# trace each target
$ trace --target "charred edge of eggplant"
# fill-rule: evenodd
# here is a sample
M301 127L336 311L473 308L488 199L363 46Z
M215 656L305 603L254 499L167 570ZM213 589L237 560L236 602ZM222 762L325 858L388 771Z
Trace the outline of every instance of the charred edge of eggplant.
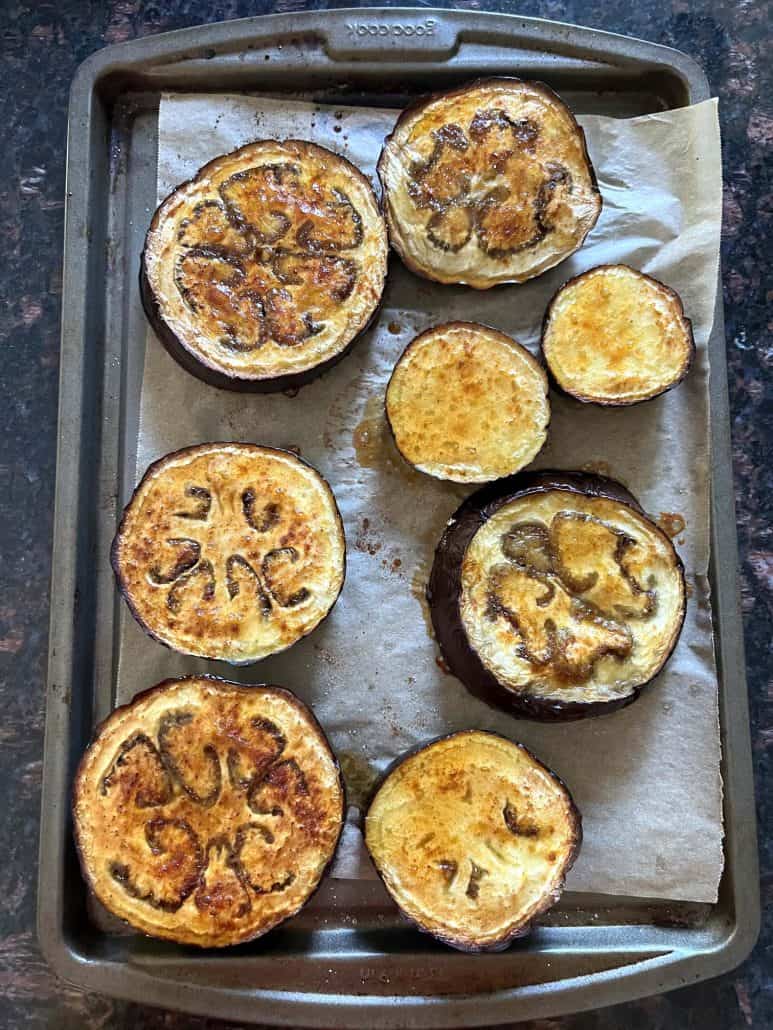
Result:
M148 279L146 268L146 254L149 238L159 227L166 204L181 190L193 184L225 160L237 158L242 152L264 144L293 145L339 160L364 186L373 203L375 215L386 223L382 204L369 178L348 159L326 148L308 141L293 139L279 140L261 139L215 158L204 165L193 176L179 184L158 205L149 225L140 259L139 286L142 305L151 327L172 358L190 374L209 385L219 389L245 393L271 393L298 389L308 384L331 369L348 354L358 340L372 325L382 307L387 277L386 267L382 278L379 299L371 314L344 347L331 357L305 370L259 379L247 378L226 373L193 354L167 324L162 315L161 307Z
M377 795L387 780L405 761L443 741L475 733L480 733L503 740L521 750L559 786L567 800L573 835L573 840L554 890L561 894L564 888L566 877L574 864L582 846L583 836L582 815L569 789L563 779L534 754L530 748L501 734L487 730L467 729L441 735L413 746L391 762L378 779L368 800L363 821L363 826ZM435 933L405 911L393 896L368 844L366 835L363 831L363 838L369 857L388 894L399 911L412 926L443 944L465 953L478 954L500 952L508 948L513 941L530 934L537 919L556 904L558 899L553 892L548 893L543 901L523 924L518 925L501 938L487 945L480 945L463 938Z
M452 480L437 476L420 469L409 460L401 450L388 411L387 400L389 389L399 366L413 346L421 341L425 336L453 329L462 328L478 331L482 330L496 334L522 350L531 360L535 370L539 370L544 381L546 402L548 403L548 420L545 426L545 440L537 453L531 460L535 460L547 442L552 413L549 402L549 377L545 365L522 344L499 329L487 324L460 320L453 320L436 326L428 327L412 339L406 346L396 361L386 387L384 397L384 409L385 419L396 450L404 462L411 468L442 482L457 482L474 485L473 481Z
M341 792L341 817L338 831L330 857L321 871L317 883L304 900L291 912L255 933L250 933L220 945L181 943L181 947L218 950L254 941L297 915L309 903L320 888L335 860L346 821L347 805L346 786L339 761L322 726L311 708L288 688L263 683L247 685L224 679L209 673L168 678L134 695L131 701L115 708L103 721L96 725L77 766L70 793L70 810L73 827L73 837L82 877L89 893L101 905L133 931L151 939L165 939L180 943L174 935L161 932L151 934L137 927L124 917L118 916L99 897L84 855L76 809L86 771L86 760L91 750L110 726L137 703L164 691L172 685L190 681L203 680L219 689L248 694L256 690L279 695L308 718L312 729L332 761Z
M691 319L687 317L681 297L676 290L656 278L645 273L624 262L599 264L565 281L554 293L543 316L540 338L540 348L551 387L560 394L584 404L600 407L633 407L647 402L663 395L681 384L691 370L697 351ZM627 268L663 289L677 302L679 315L689 341L689 351L687 360L677 379L664 387L635 401L628 401L596 398L571 391L558 382L546 353L544 342L553 307L564 288L571 286L595 272L617 267Z
M616 480L593 473L546 471L522 473L487 485L466 499L450 519L437 546L426 592L432 623L440 650L451 671L469 691L491 706L508 712L513 715L543 722L571 721L611 713L632 704L661 671L677 646L684 624L686 605L683 562L668 536L656 525L629 491ZM461 591L461 566L468 546L476 532L505 504L514 499L555 489L564 490L586 497L606 498L625 505L642 517L669 544L684 588L679 625L672 644L646 682L634 688L624 697L606 701L574 701L532 696L506 688L486 667L468 641L459 610Z
M604 203L595 169L589 154L586 137L574 114L564 100L546 84L539 80L528 80L513 76L494 76L477 78L462 86L453 89L426 94L418 98L402 110L391 132L385 137L376 166L376 170L381 186L383 215L385 219L390 246L395 250L409 271L421 278L444 285L466 285L476 289L487 289L499 286L511 285L522 280L505 280L480 286L457 280L453 281L442 279L416 264L405 251L395 231L389 203L389 193L383 172L383 166L387 149L403 123L433 102L458 96L474 89L499 84L527 84L534 88L552 102L557 102L565 109L582 144L583 155L588 169L592 189L598 200L598 208L594 219L571 253L580 249L600 217ZM570 254L555 263L566 260Z
M110 562L115 578L118 591L136 622L145 634L156 642L176 653L190 655L188 651L181 651L155 633L142 618L136 608L129 589L126 585L120 567L119 551L124 534L129 511L147 478L170 460L184 455L211 448L232 446L237 443L239 447L289 456L314 471L331 495L337 525L343 542L343 562L341 584L326 613L313 627L299 636L289 644L272 654L278 654L288 649L313 632L327 619L337 603L345 583L347 570L347 553L345 529L335 494L326 478L307 460L288 449L238 442L218 442L214 441L180 448L157 459L148 466L123 509L110 550ZM222 661L234 667L250 666L264 659L252 659L237 661L212 656L196 655L207 660Z

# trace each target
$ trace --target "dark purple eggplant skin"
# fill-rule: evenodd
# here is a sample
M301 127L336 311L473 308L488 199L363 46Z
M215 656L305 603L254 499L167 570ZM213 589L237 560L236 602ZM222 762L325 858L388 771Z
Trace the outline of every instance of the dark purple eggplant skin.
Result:
M414 746L393 760L379 778L372 791L363 822L363 840L374 867L398 910L409 923L423 933L433 937L441 943L465 953L474 954L496 953L506 950L515 940L529 935L537 919L556 904L557 900L552 894L547 896L544 902L533 914L529 921L515 928L497 941L487 945L476 944L474 940L437 934L409 915L395 900L389 891L368 845L364 829L364 820L379 791L389 776L408 759L442 741L473 732L478 732L504 740L517 747L539 766L564 792L569 802L570 813L573 823L573 842L567 856L558 890L562 892L568 874L580 852L583 839L582 815L564 781L538 758L527 746L495 732L472 728L465 730L443 734Z
M254 446L263 451L268 450L283 454L287 454L313 469L328 488L335 501L337 523L344 542L344 561L341 587L328 612L320 622L295 642L317 629L329 616L338 601L345 582L347 569L346 556L346 539L344 525L333 490L326 478L309 462L295 453L283 448L244 444L238 441L206 441L198 444L176 450L160 457L150 464L137 484L123 510L117 530L110 549L110 563L115 577L117 590L126 603L132 616L146 635L154 641L171 650L176 650L167 642L159 637L140 616L134 603L131 593L126 586L121 571L118 551L124 531L128 512L146 477L167 461L203 447L238 443L242 446ZM241 663L236 662L226 663L236 667L257 664L257 662L250 661Z
M167 687L191 679L206 680L215 685L248 693L254 689L270 689L307 714L314 729L324 744L334 765L342 794L342 804L343 816L337 839L330 858L322 871L317 885L298 909L275 926L254 937L237 942L232 947L261 937L294 918L312 899L319 890L333 865L340 845L347 811L346 785L338 759L325 732L311 708L287 688L262 683L247 685L224 679L211 674L203 674L168 678L134 695L131 701L114 709L105 719L95 726L90 739L78 764L70 793L70 808L73 827L73 836L82 876L92 899L101 905L95 893L82 848L77 823L74 817L77 793L80 787L81 773L86 753L95 743L108 723L119 713L123 712L135 703L163 690ZM130 931L140 936L155 940L159 939L140 931L125 919L120 922ZM177 945L196 953L200 950L193 945ZM222 953L223 948L211 948L206 950Z
M565 281L556 291L549 303L543 318L540 339L540 349L543 367L545 367L551 387L558 393L584 404L600 407L634 407L648 402L662 396L679 385L687 376L695 360L696 350L692 322L685 314L683 303L679 294L665 283L623 262L613 264L607 263L595 266ZM671 383L659 391L632 403L623 401L601 400L567 390L556 379L544 349L543 343L554 303L564 288L576 283L592 272L612 267L625 267L649 280L668 292L676 301L690 341L690 351L688 359L680 375Z
M630 492L616 480L593 473L547 470L523 473L489 484L466 499L449 521L437 547L426 593L436 638L444 659L452 673L475 695L493 707L502 709L515 716L545 722L570 721L607 714L632 704L663 668L677 645L684 621L684 606L681 624L673 645L647 682L635 688L625 697L607 701L578 702L528 696L525 692L515 692L502 685L484 665L468 641L459 611L461 588L461 566L467 548L474 535L503 504L526 495L560 489L586 496L607 498L626 505L648 521L672 548L680 575L684 578L683 564L666 534L655 525Z
M595 221L573 253L581 248L589 234L598 222L603 209L603 196L599 187L596 172L589 155L584 131L577 121L574 114L558 94L546 84L538 80L527 80L514 76L483 76L453 89L437 91L417 98L402 111L389 135L385 138L376 168L382 191L382 209L386 222L390 245L410 271L418 277L437 282L441 282L430 273L419 266L400 249L396 241L388 211L386 186L382 173L382 165L386 146L392 139L405 118L418 112L432 102L444 98L451 98L472 89L504 82L514 84L528 81L530 85L537 88L551 101L557 100L569 113L574 129L582 143L583 153L588 166L592 185L599 200L599 210ZM513 284L504 281L495 285L500 287Z
M258 380L232 376L211 367L195 357L181 342L164 320L156 297L147 279L145 257L148 236L157 225L160 210L171 195L191 183L211 165L221 160L224 155L220 155L199 169L194 176L180 184L158 205L151 221L140 258L139 281L140 298L147 318L155 334L173 359L190 374L209 385L219 389L245 393L272 393L298 390L331 369L348 354L355 344L373 324L383 305L384 294L388 273L384 275L379 301L368 320L345 347L331 358L302 372ZM382 202L376 194L370 179L355 165L339 154L333 154L340 160L366 185L372 195L379 214L384 218ZM254 139L249 146L266 141ZM318 149L328 149L316 144L312 145ZM285 142L309 142L289 140Z

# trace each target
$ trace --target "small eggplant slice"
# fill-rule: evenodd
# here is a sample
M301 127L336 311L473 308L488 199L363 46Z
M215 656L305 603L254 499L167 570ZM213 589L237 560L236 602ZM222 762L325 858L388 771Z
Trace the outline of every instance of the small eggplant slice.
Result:
M559 389L580 401L607 406L627 406L651 399L676 386L688 373L695 351L691 322L686 318L681 300L676 292L657 280L626 265L618 264L598 266L570 280L559 289L549 305L543 325L542 350L552 378Z
M574 472L541 472L521 474L479 490L465 501L450 520L437 548L427 592L436 637L448 667L472 692L498 707L539 720L568 720L607 713L633 702L664 666L676 646L684 619L686 599L683 566L668 536L649 519L633 496L620 484L606 477Z
M541 366L523 346L499 331L475 323L455 322L431 328L412 340L393 370L386 394L386 413L397 447L405 460L427 475L463 483L480 483L513 474L532 461L545 443L550 415L547 378Z
M149 227L141 264L140 286L146 313L159 338L179 363L199 378L220 388L264 392L301 386L341 359L371 320L379 304L385 283L388 246L386 228L369 180L347 160L309 142L267 140L252 144L207 163L190 181L177 188L158 208Z
M319 473L292 453L250 444L204 444L172 453L150 466L125 510L110 553L118 587L136 620L150 636L180 653L247 665L288 647L313 630L325 618L340 594L345 572L345 542L343 526L333 493Z
M511 78L492 78L477 81L451 91L430 96L405 109L385 143L378 163L390 242L412 272L443 283L459 283L482 289L504 282L523 282L558 264L579 248L599 217L602 201L581 128L562 100L544 84Z
M399 909L422 930L456 949L473 952L502 950L514 939L528 933L532 922L558 900L567 874L579 850L582 837L581 817L564 783L523 746L492 733L470 730L443 737L403 757L387 774L367 811L365 837L369 852L386 887Z
M84 878L102 905L146 935L204 947L221 947L255 939L298 912L315 890L334 854L343 824L344 792L339 768L324 733L309 709L287 689L270 686L244 686L207 675L167 680L137 695L131 703L115 710L101 726L81 760L74 782L72 803L75 838ZM254 798L261 789L273 805L257 814Z

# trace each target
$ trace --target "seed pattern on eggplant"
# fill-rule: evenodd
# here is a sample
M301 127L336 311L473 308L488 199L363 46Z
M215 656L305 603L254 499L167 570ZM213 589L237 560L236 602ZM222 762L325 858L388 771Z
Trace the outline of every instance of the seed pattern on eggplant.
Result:
M522 642L518 645L524 658L535 667L554 665L566 679L580 682L591 677L597 660L609 654L625 659L633 649L633 637L623 621L627 618L644 619L653 615L658 600L654 587L644 588L626 563L626 553L638 546L636 538L587 513L558 512L547 527L527 522L513 524L501 538L502 552L509 562L491 567L488 613L493 620L501 616L512 624ZM614 571L601 579L599 557L605 550Z
M339 774L327 744L308 710L289 693L278 688L247 688L206 677L192 677L159 685L113 715L83 760L76 782L74 801L76 832L84 870L106 906L147 933L203 945L229 944L258 935L297 909L315 886L337 842L343 815L343 793Z
M523 747L492 734L469 730L433 741L407 754L388 770L369 807L365 827L366 843L378 871L395 902L419 928L464 951L498 950L528 931L530 922L558 899L565 875L578 850L582 832L579 815L564 785Z
M151 635L179 651L246 663L283 649L314 627L333 605L344 578L345 546L340 518L330 489L317 473L293 454L250 445L226 444L195 447L166 457L149 469L127 508L113 547L113 562L119 584L136 618Z
M447 664L469 689L493 704L539 719L572 719L611 711L633 701L665 664L677 642L684 619L685 600L684 572L671 542L620 484L606 478L578 473L542 472L523 474L491 486L470 497L452 517L438 547L428 590L434 628Z
M520 282L542 272L575 251L598 218L601 202L581 130L561 100L541 83L500 78L474 82L458 89L428 97L403 112L381 154L378 169L382 182L391 242L412 270L441 282L458 282L485 289L499 282Z
M379 300L386 272L386 231L369 182L349 162L325 149L303 141L264 141L250 145L210 162L190 182L178 188L159 208L149 229L143 261L143 296L149 316L175 356L179 347L201 364L202 379L209 371L238 382L256 384L306 372L341 355L370 318Z
M418 209L429 209L434 212L428 236L437 248L459 250L475 233L482 250L490 256L500 258L519 250L536 246L551 229L553 212L561 201L561 191L570 190L572 179L568 169L556 162L542 162L535 153L534 144L539 135L539 127L527 119L513 120L500 108L484 108L475 113L466 129L454 123L448 123L433 132L435 146L426 162L414 162L408 191ZM493 189L484 176L487 167L497 172L498 184ZM525 204L520 196L523 192L528 198ZM464 226L460 234L456 226Z
M220 579L225 580L231 600L240 593L240 582L244 578L254 586L257 604L265 617L270 616L274 604L287 608L300 604L311 596L311 591L305 584L288 594L276 583L272 568L287 563L294 565L299 561L299 552L293 547L276 548L266 551L259 560L250 561L242 554L218 555L217 569L211 561L202 558L202 544L192 538L170 537L164 542L176 555L175 563L168 572L163 570L160 564L153 564L148 571L149 579L157 586L168 585L167 606L177 613L184 603L196 604L199 598L212 599ZM258 533L266 533L270 529L280 525L282 517L277 506L272 504L266 504L260 523L255 521L251 505L244 501L244 497L254 497L254 491L248 490L242 494L244 518L247 524ZM196 580L203 580L203 590L188 591L187 586ZM215 525L208 529L217 535L219 526ZM201 489L197 487L188 487L186 493ZM201 521L210 522L208 513ZM178 517L191 517L186 514L176 513Z

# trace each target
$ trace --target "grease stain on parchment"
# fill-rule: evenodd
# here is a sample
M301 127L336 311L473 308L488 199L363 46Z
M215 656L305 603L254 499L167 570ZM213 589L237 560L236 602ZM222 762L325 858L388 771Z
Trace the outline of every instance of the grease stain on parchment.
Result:
M656 520L657 525L661 528L666 535L673 539L683 533L687 524L684 516L679 513L669 512L661 512L659 516Z

